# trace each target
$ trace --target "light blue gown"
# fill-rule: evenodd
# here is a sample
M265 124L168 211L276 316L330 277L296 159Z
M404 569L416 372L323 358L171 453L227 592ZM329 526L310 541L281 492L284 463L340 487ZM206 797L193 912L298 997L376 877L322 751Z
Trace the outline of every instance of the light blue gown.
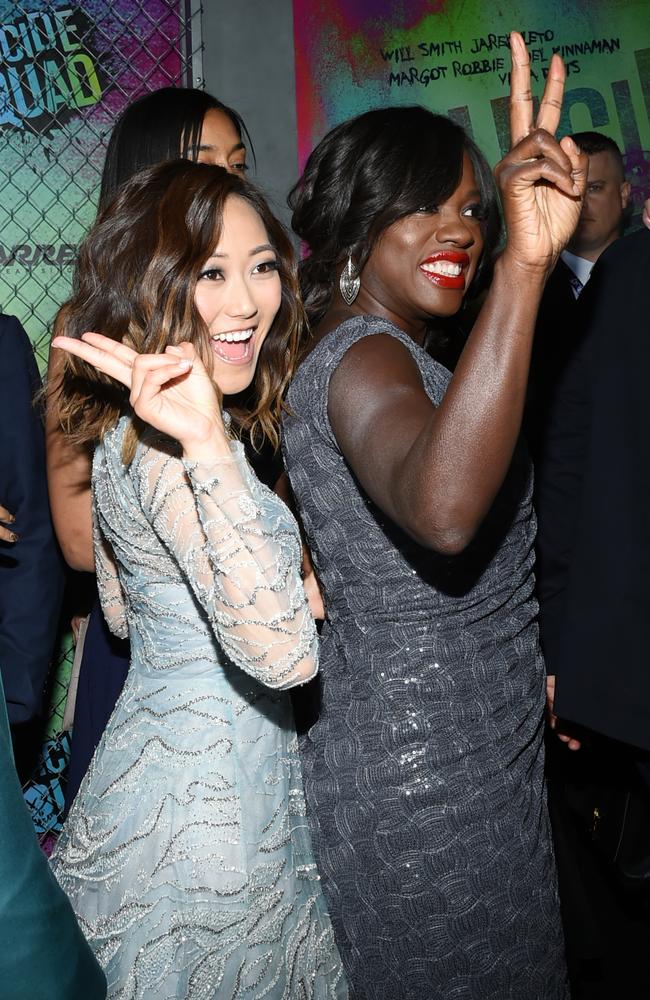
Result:
M231 443L232 457L209 467L182 463L174 442L149 431L128 468L122 462L122 442L129 421L124 417L96 450L93 469L96 564L102 607L112 630L131 641L132 658L128 679L52 856L54 869L107 976L110 998L122 1000L345 998L347 989L311 850L292 713L286 688L296 682L298 665L303 674L316 671L316 634L300 580L300 540L295 522L282 502L253 476L239 443Z

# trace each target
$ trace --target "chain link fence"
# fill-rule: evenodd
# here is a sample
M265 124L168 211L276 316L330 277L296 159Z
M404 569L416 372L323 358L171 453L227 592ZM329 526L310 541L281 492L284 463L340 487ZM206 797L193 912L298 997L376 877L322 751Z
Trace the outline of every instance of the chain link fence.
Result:
M201 86L202 80L201 5L199 0L83 0L75 5L64 0L0 0L0 310L18 317L31 339L41 374L46 368L52 322L60 305L68 298L77 247L94 217L106 145L116 117L131 100L165 86ZM64 632L50 679L49 708L42 760L24 792L45 848L59 829L70 738L61 729L74 650L69 632Z

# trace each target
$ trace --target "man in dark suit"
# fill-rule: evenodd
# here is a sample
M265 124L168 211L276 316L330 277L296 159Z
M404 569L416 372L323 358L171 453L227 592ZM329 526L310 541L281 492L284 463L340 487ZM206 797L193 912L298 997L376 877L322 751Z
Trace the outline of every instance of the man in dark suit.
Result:
M56 635L64 582L63 564L51 525L45 469L44 434L39 408L33 402L40 380L30 342L18 319L0 314L0 503L3 507L4 529L0 543L0 667L18 767L23 778L27 776L33 751L38 752L38 723L42 708L43 694Z
M648 375L650 371L650 329L648 299L650 276L650 232L646 228L618 241L605 253L580 301L576 333L580 344L561 382L546 430L544 472L538 487L539 543L542 554L549 545L563 552L554 581L541 574L540 596L547 609L544 643L550 667L556 667L556 709L559 714L613 738L650 751L650 655L648 649L648 609L650 605L650 422L648 404ZM558 505L564 509L564 537L548 535L548 517Z
M577 755L551 753L550 808L554 826L569 965L575 997L641 996L635 986L645 967L650 921L642 890L638 901L621 889L615 867L598 854L598 823L611 821L606 811L631 788L650 786L650 680L647 625L650 602L650 419L647 399L650 356L648 289L650 278L650 232L644 230L612 242L599 259L576 307L572 335L575 346L559 377L545 418L537 468L539 628L549 674L556 675L554 713L563 720L565 741L579 736L584 747ZM592 800L594 808L589 830L584 804ZM650 858L650 828L640 852ZM579 735L570 722L588 729Z
M575 319L578 297L589 280L593 266L600 256L624 232L625 218L630 200L630 185L625 178L622 154L614 141L596 132L580 132L571 137L589 159L588 183L582 210L576 230L549 279L540 306L532 358L526 421L526 431L533 460L538 461L547 416L561 375L575 348Z

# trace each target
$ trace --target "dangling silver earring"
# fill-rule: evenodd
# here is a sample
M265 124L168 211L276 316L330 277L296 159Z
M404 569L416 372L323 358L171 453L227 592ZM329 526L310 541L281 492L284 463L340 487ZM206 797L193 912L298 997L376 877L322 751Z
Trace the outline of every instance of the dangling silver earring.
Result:
M339 286L342 297L348 306L351 306L358 294L360 287L360 278L352 259L351 252L348 256L347 262L340 276Z

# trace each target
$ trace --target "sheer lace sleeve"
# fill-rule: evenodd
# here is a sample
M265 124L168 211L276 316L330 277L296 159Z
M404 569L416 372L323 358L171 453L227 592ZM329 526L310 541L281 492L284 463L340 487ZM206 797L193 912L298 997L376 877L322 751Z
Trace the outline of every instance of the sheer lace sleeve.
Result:
M287 521L287 512L279 499L257 501L253 477L240 444L232 443L230 456L208 466L185 462L159 447L141 448L131 467L143 512L179 566L209 618L217 640L232 661L265 685L274 688L287 688L307 681L317 671L317 639L314 622L308 607L300 575L301 553L299 535Z
M110 631L120 638L128 638L128 629L125 602L112 549L100 530L95 512L93 515L93 536L96 572L98 590L101 606Z

